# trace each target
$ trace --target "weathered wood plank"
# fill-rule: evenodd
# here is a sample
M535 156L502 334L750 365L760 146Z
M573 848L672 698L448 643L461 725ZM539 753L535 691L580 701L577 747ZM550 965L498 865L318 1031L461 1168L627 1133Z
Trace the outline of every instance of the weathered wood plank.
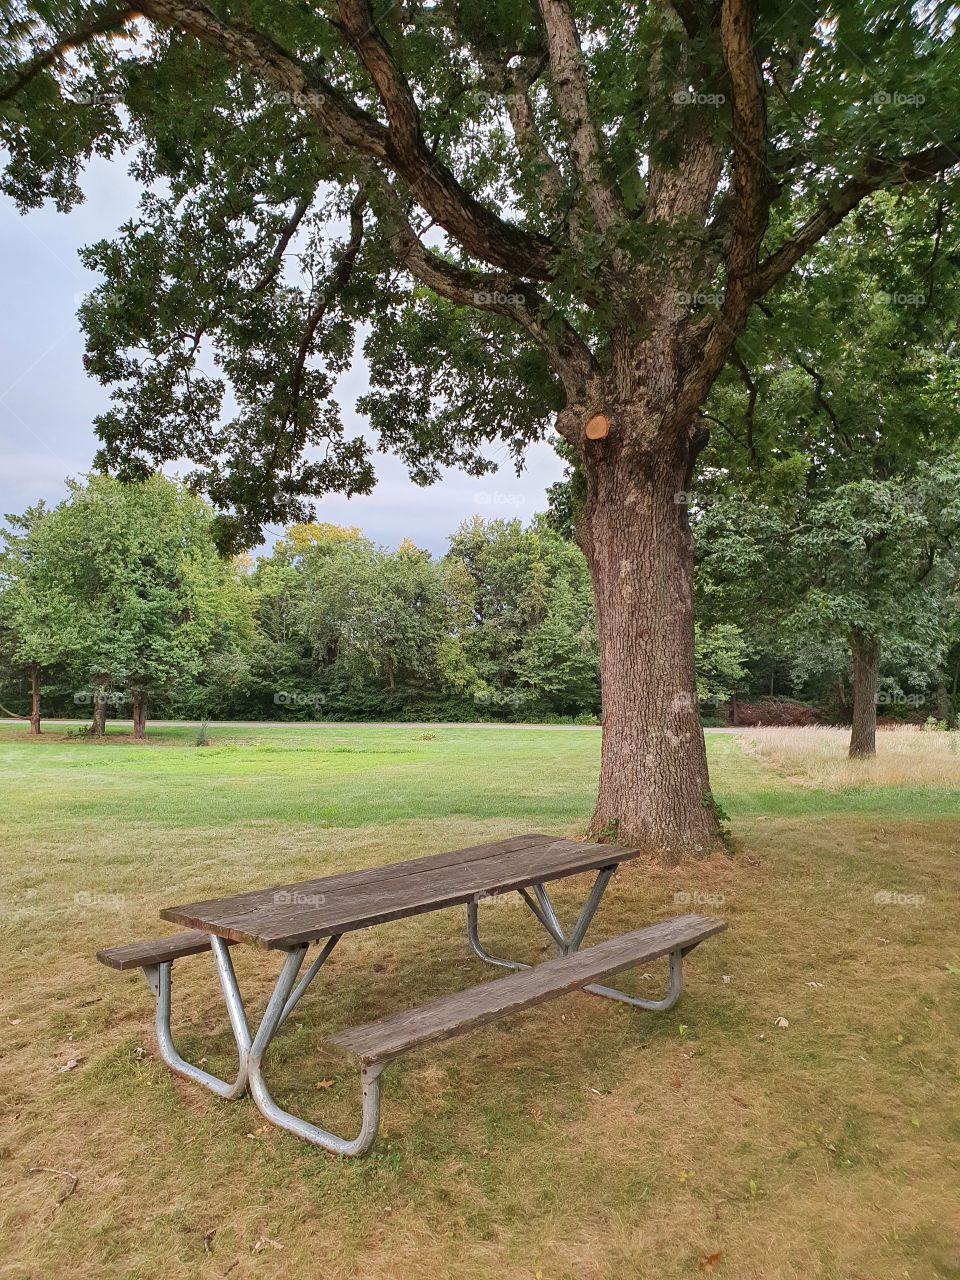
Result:
M209 934L198 930L193 930L168 937L127 944L98 950L96 954L97 960L111 968L125 970L174 960L188 955L197 954L210 949Z
M434 872L450 866L461 866L475 860L486 859L534 846L554 843L556 838L542 834L527 834L498 841L384 865L380 865L299 882L284 882L234 895L222 896L161 910L161 918L174 919L167 912L190 913L203 918L209 913L241 915L249 910L257 911L273 902L278 894L286 893L302 895L346 893L374 885L383 885L407 876Z
M660 957L678 947L686 951L727 928L722 920L691 914L645 927L579 951L430 1002L421 1006L328 1036L329 1042L358 1056L363 1064L384 1062L422 1044L455 1036L523 1009L590 984L632 966Z
M539 881L547 881L635 858L638 851L604 845L531 835L380 868L273 887L224 898L165 908L159 914L166 920L214 932L233 941L250 942L263 947L284 947L466 902L478 896L509 891Z

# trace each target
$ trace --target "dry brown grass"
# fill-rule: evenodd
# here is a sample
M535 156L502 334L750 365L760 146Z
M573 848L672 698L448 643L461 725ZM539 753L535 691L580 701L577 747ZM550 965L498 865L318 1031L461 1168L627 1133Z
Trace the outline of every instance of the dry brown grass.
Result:
M876 758L866 760L848 760L849 730L818 727L744 729L740 735L744 750L751 756L776 770L792 782L828 790L836 790L849 787L888 787L920 785L926 787L960 787L960 733L907 727L878 730Z
M322 828L295 817L222 827L108 820L81 800L50 797L51 820L43 831L9 822L0 832L5 898L0 1015L4 1117L0 1134L0 1277L16 1280L435 1280L701 1280L956 1280L960 1275L957 1084L960 954L956 931L960 821L771 814L768 796L798 794L727 736L714 766L719 795L764 793L766 810L734 820L738 854L672 870L637 864L623 870L596 923L597 938L698 906L726 917L731 928L688 958L686 994L674 1012L648 1016L579 993L395 1063L385 1075L383 1136L368 1159L341 1163L265 1125L247 1099L230 1105L173 1078L155 1058L147 987L137 975L115 975L91 963L95 946L163 930L156 909L223 886L387 861L508 834L517 820L409 818L386 827ZM440 912L347 938L271 1052L269 1074L279 1100L344 1132L357 1124L356 1072L324 1044L324 1027L346 1025L491 976L464 948L462 913ZM175 985L183 1051L227 1070L230 1040L207 957L179 963ZM509 902L487 908L482 927L491 948L538 955L524 908ZM255 1018L271 986L276 960L244 951L236 963ZM536 747L526 765L531 801L525 829L572 830L538 813ZM75 895L99 883L124 895L118 910L79 908ZM570 881L555 890L560 912L568 919L586 885ZM442 791L443 771L411 773L410 786ZM923 898L917 906L877 902L878 890ZM662 965L626 981L656 989ZM139 785L112 765L111 786ZM93 783L85 763L77 780L86 796Z

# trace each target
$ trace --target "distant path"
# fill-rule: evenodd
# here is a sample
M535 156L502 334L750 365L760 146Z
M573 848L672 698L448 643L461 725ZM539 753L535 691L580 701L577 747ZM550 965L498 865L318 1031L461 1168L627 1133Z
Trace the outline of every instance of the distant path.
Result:
M297 728L353 728L494 729L555 731L582 731L595 732L600 729L600 725L550 724L491 722L426 722L366 721L360 722L320 721L207 721L208 728L215 729ZM198 728L201 722L197 720L160 720L150 719L147 728L168 727ZM89 718L60 719L50 717L43 720L44 726L71 726L89 724ZM737 727L705 727L706 733L732 733L740 731ZM130 720L109 719L106 726L133 726ZM20 723L12 720L5 723Z

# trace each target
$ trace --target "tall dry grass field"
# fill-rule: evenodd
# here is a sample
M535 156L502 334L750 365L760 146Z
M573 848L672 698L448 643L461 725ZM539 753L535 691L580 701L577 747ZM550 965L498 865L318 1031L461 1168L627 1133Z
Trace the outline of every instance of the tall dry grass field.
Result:
M797 784L832 790L862 786L883 788L899 786L960 787L960 733L908 727L878 730L876 758L868 760L850 760L847 755L850 733L846 729L805 727L801 728L759 728L742 731L741 739L745 753Z

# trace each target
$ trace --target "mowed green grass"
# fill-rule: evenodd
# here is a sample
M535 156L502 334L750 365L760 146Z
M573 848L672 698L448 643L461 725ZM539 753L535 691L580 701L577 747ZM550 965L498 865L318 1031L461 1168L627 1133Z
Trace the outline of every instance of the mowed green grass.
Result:
M230 1105L172 1077L155 1056L147 985L94 964L97 946L169 932L156 913L166 904L442 850L525 831L583 834L596 785L600 734L587 730L333 725L212 729L212 746L196 748L192 729L156 726L142 746L119 734L99 744L53 730L31 743L18 725L0 730L2 1185L0 1277L491 1277L573 1280L702 1276L852 1280L960 1277L958 850L960 790L952 785L858 785L822 790L776 770L732 734L708 737L716 796L731 818L734 854L667 871L641 860L619 875L595 923L592 940L691 909L724 916L731 928L689 957L685 997L669 1014L648 1015L577 993L461 1039L412 1054L386 1072L381 1140L367 1159L341 1163L266 1125L248 1099ZM270 1053L269 1075L281 1102L345 1133L356 1130L356 1071L324 1041L324 1033L494 976L465 949L462 912L447 911L348 936ZM227 1073L232 1045L207 956L176 965L175 998L182 1051ZM534 959L547 957L519 900L509 899L481 916L490 946ZM236 962L254 1020L272 986L277 958L244 951ZM570 918L589 883L584 877L556 888L560 912ZM664 977L660 964L623 981L653 995Z

